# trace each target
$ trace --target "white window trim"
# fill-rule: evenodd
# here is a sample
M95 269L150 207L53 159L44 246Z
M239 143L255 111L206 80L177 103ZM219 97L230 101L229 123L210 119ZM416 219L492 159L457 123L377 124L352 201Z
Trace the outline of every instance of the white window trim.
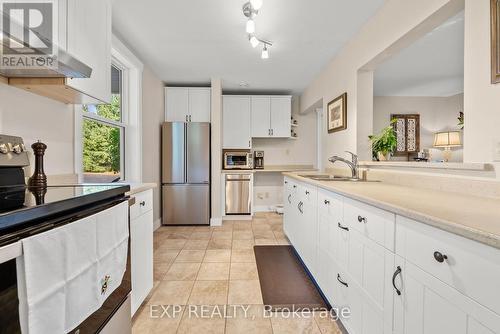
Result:
M123 127L122 144L124 148L124 153L121 157L124 170L122 176L123 180L127 182L142 182L142 83L143 63L113 34L111 55L113 60L113 65L117 64L122 70L122 87L123 91L122 100L122 123L103 118L97 115L85 113L85 118L94 119L101 122L116 126ZM81 105L75 105L75 114L74 143L75 147L74 170L78 177L79 182L82 182L83 170L83 135L82 131L83 121L83 111Z

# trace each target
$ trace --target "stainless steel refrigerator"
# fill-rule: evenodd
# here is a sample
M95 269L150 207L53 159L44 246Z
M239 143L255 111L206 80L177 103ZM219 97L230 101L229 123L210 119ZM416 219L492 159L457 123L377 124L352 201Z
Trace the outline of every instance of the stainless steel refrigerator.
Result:
M167 122L162 125L162 225L208 225L210 221L210 123L201 123Z

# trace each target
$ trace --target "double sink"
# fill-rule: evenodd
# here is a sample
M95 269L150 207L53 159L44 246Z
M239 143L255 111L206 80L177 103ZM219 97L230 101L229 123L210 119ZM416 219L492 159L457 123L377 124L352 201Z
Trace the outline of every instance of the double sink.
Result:
M369 180L358 178L346 177L342 176L338 176L327 174L312 174L308 175L300 175L298 176L318 181L333 181L354 182L378 182L380 181Z

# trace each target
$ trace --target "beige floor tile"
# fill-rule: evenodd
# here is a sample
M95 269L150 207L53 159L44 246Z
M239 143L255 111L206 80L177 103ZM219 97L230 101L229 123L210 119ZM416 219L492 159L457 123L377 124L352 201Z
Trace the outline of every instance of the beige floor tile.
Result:
M159 249L177 249L179 250L183 248L186 243L186 239L165 239L162 243L162 244Z
M230 239L211 239L209 243L208 244L208 249L231 249L232 247L232 240Z
M260 230L254 230L253 234L254 234L255 239L271 239L275 238L275 236L271 229L267 230L262 230L258 229Z
M286 238L286 237L283 231L274 231L273 234L274 232L274 237L277 239L282 239Z
M228 308L232 311L226 322L226 334L246 333L263 334L272 334L272 327L270 319L264 317L263 305L234 305L234 308Z
M275 238L273 237L274 238L260 239L255 239L255 245L277 245L277 242Z
M233 224L233 231L243 231L252 230L252 226L251 221L235 221Z
M252 231L253 230L243 230L239 231L234 231L233 234L233 239L238 240L250 240L254 239L254 235Z
M255 244L254 240L253 239L249 240L239 240L233 239L232 248L233 250L238 249L247 249L245 250L253 249L253 247Z
M196 240L190 239L189 241L188 239L183 249L188 250L204 250L207 248L209 241L210 240Z
M279 245L290 245L290 243L288 239L286 238L284 239L277 239L276 241L278 246Z
M151 298L156 290L156 289L161 281L154 280L153 282L153 286L151 290L143 302L143 304L148 305Z
M155 262L153 268L153 280L158 281L163 280L165 276L171 265L171 263L159 263Z
M212 306L208 308L201 309L202 306L189 305L184 311L183 317L180 323L177 333L180 334L223 334L225 330L225 318L216 315L212 317L202 317L203 314L216 314L220 311L214 311L213 308L218 307L222 310L222 306Z
M165 308L170 308L168 315L164 315L162 309L158 307L158 311L153 313L156 318L151 317L149 306L144 308L145 309L140 310L140 314L134 319L132 327L132 334L174 334L176 333L183 314L184 307L175 306L179 308L179 312L173 312L173 307L166 305Z
M228 285L228 281L196 281L195 283L188 301L189 305L218 305L227 303Z
M188 239L190 236L192 232L190 231L188 232L174 232L169 235L167 239Z
M206 263L202 263L196 279L199 280L229 280L230 263Z
M234 280L229 282L229 286L228 303L236 305L241 304L263 304L259 280Z
M173 262L179 253L179 249L173 249L165 248L161 246L156 250L154 252L154 262L165 263L169 263Z
M312 315L301 317L297 316L294 318L290 313L286 319L284 312L282 316L277 312L277 316L271 317L271 321L274 334L294 334L298 333L317 334L321 334L321 333Z
M174 262L169 269L165 275L163 279L166 280L182 281L183 280L192 281L196 279L197 274L200 267L200 263L178 263Z
M211 238L212 232L210 231L197 231L195 230L190 236L189 238L191 239L198 240L208 240Z
M176 258L175 257L175 262L191 262L198 263L202 262L205 255L205 250L189 250L183 249L183 251L182 249Z
M212 234L212 239L218 239L231 240L233 232L231 231L214 231Z
M258 274L256 263L231 263L230 270L230 280L257 280L259 279Z
M148 304L155 305L186 305L187 302L193 287L194 281L162 281L158 286L155 291Z
M255 263L255 257L254 250L252 249L234 249L232 252L231 258L231 262L240 263Z
M274 224L271 226L271 230L277 232L283 232L283 225L281 224Z
M203 262L230 262L231 256L231 250L221 249L216 249L214 250L207 250L205 256L203 260Z
M329 316L326 316L325 312L318 312L320 313L315 313L315 317L314 318L322 334L342 334L342 332L338 325L336 320Z

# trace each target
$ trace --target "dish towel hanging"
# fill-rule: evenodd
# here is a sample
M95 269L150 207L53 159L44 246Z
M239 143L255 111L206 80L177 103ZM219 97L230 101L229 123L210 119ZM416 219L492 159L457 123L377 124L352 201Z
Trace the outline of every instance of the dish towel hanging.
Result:
M22 240L23 256L17 259L17 270L20 319L22 332L31 334L66 333L74 329L101 306L110 294L120 285L126 269L127 260L129 228L128 223L128 203L124 202L105 210L55 229Z

